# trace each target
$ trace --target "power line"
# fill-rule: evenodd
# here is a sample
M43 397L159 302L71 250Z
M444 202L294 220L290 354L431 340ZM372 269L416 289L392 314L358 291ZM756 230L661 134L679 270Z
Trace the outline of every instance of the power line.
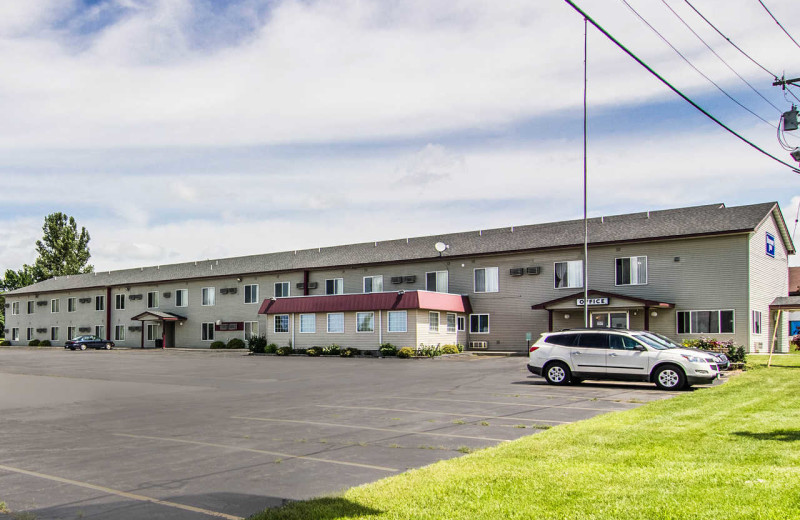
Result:
M742 136L727 126L680 91L616 39L571 0L565 0L570 6L586 19L605 36L638 63L670 89L695 108L727 131L764 155L800 174L800 169L790 164L779 159Z
M694 30L692 28L665 0L661 0L664 5L669 9L692 34L696 37L732 72L754 92L766 102L772 106L777 112L781 113L783 111L770 101L763 95L751 84L743 77L729 64Z
M798 48L800 48L800 44L794 39L772 13L763 2L762 0L757 0L761 5L767 12L770 16L783 31L791 40Z
M625 0L620 1L625 5L646 25L688 64L692 68L705 79L713 85L728 98L742 108L760 120L773 128L777 127L747 107L736 99L710 78L701 71L684 55L671 43L653 26L645 19Z
M795 233L797 229L798 225L798 220L800 220L800 201L799 201L795 220L794 227L792 235L792 241L794 241Z

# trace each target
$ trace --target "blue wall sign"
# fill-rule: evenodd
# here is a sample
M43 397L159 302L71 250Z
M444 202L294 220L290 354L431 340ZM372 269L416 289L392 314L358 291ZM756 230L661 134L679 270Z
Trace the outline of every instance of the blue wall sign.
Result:
M789 333L791 336L800 335L800 321L790 321L789 324L790 329Z
M767 256L775 258L775 237L769 233L766 233L766 252Z

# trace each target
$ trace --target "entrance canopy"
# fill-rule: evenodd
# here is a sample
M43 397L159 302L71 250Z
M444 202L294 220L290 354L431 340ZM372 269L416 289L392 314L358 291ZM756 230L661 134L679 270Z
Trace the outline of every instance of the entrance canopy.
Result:
M172 313L148 310L133 317L130 320L137 321L152 321L167 322L186 321L187 317L180 316Z
M785 311L800 311L800 296L787 296L785 297L777 297L770 305L770 309L774 311L780 310Z
M663 302L596 290L588 290L589 304L589 308L599 310L603 308L675 308L675 303ZM572 294L538 304L533 305L531 309L556 310L574 310L583 307L584 291Z

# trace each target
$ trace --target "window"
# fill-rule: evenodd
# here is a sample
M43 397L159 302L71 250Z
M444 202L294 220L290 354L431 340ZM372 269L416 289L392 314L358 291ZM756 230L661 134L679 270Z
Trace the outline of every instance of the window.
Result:
M188 307L188 289L179 289L175 291L175 305L178 307Z
M244 338L246 341L253 337L258 337L259 333L259 321L250 321L248 322L244 322Z
M76 333L76 327L72 326L68 327L67 328L67 339L72 339L76 337L75 331Z
M452 313L447 313L446 318L447 333L455 333L456 331L456 314Z
M388 332L407 332L407 311L388 311Z
M290 282L276 282L274 285L274 294L275 298L290 297Z
M490 328L489 325L489 314L474 314L470 316L470 333L474 333L478 334L485 333L489 333Z
M761 311L752 311L753 317L753 334L762 334L762 315Z
M592 348L605 349L609 348L609 334L599 333L584 333L579 335L579 338L574 345L583 348Z
M159 291L152 291L147 293L147 308L159 308Z
M26 329L26 339L29 341L33 339L34 339L34 328L30 327Z
M327 313L327 333L344 333L344 313Z
M105 308L105 297L101 295L95 297L95 303L97 312L98 311L103 311Z
M476 293L491 292L499 292L499 269L496 267L490 267L488 268L478 268L474 270L474 290Z
M289 314L284 314L282 315L274 315L274 333L285 333L289 332Z
M214 323L213 322L209 323L201 323L201 341L214 341Z
M583 260L574 260L576 261L555 262L555 273L554 288L578 288L583 286Z
M251 304L258 303L258 296L259 288L258 284L244 285L244 304Z
M29 300L27 303L27 314L33 314L34 312L35 307L35 303L33 300Z
M636 256L638 257L621 258L617 258L615 262L616 281L616 285L640 285L647 284L647 256Z
M368 276L363 278L363 293L383 292L383 275L378 275L376 276Z
M60 299L51 299L51 313L56 313L60 312Z
M437 271L435 272L430 272L426 273L426 291L432 291L446 293L448 292L448 271Z
M465 326L466 318L462 316L458 316L457 319L457 330L460 331L465 331Z
M359 312L356 314L357 322L357 332L374 332L374 312Z
M201 306L215 306L215 287L207 287L201 289Z
M125 326L123 325L116 325L115 327L114 338L115 341L124 341L125 339Z
M51 341L58 341L59 337L59 327L51 327L51 331L50 338Z
M625 329L629 328L629 316L627 311L623 311L619 312L592 312L590 316L590 327L595 328L612 328Z
M334 279L327 279L325 283L326 285L326 295L343 294L343 278L336 278Z
M98 338L105 339L105 326L101 325L99 325L95 327L95 334Z
M12 303L12 315L19 315L20 313L20 306L18 301Z
M155 323L147 324L147 330L146 341L153 341L160 337L159 329L159 325ZM212 335L213 337L213 324L209 324L211 325ZM205 325L207 324L202 324Z
M68 312L75 312L76 310L76 306L77 300L75 297L72 297L68 298Z
M681 311L677 312L677 328L679 334L728 333L734 333L734 310L714 310L712 311Z
M429 332L439 332L439 312L429 312Z
M315 333L316 329L316 314L300 314L300 333Z
M634 339L626 336L618 335L614 334L609 336L609 348L616 350L636 350L639 345Z
M13 328L11 329L12 341L19 341L19 328Z
M115 297L115 309L118 310L124 310L125 308L125 295L123 294L116 294Z

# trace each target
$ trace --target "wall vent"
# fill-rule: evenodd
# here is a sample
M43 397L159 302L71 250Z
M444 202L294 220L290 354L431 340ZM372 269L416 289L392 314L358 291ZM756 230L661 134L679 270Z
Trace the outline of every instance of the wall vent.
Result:
M488 349L488 341L473 341L469 342L469 348L472 349Z

